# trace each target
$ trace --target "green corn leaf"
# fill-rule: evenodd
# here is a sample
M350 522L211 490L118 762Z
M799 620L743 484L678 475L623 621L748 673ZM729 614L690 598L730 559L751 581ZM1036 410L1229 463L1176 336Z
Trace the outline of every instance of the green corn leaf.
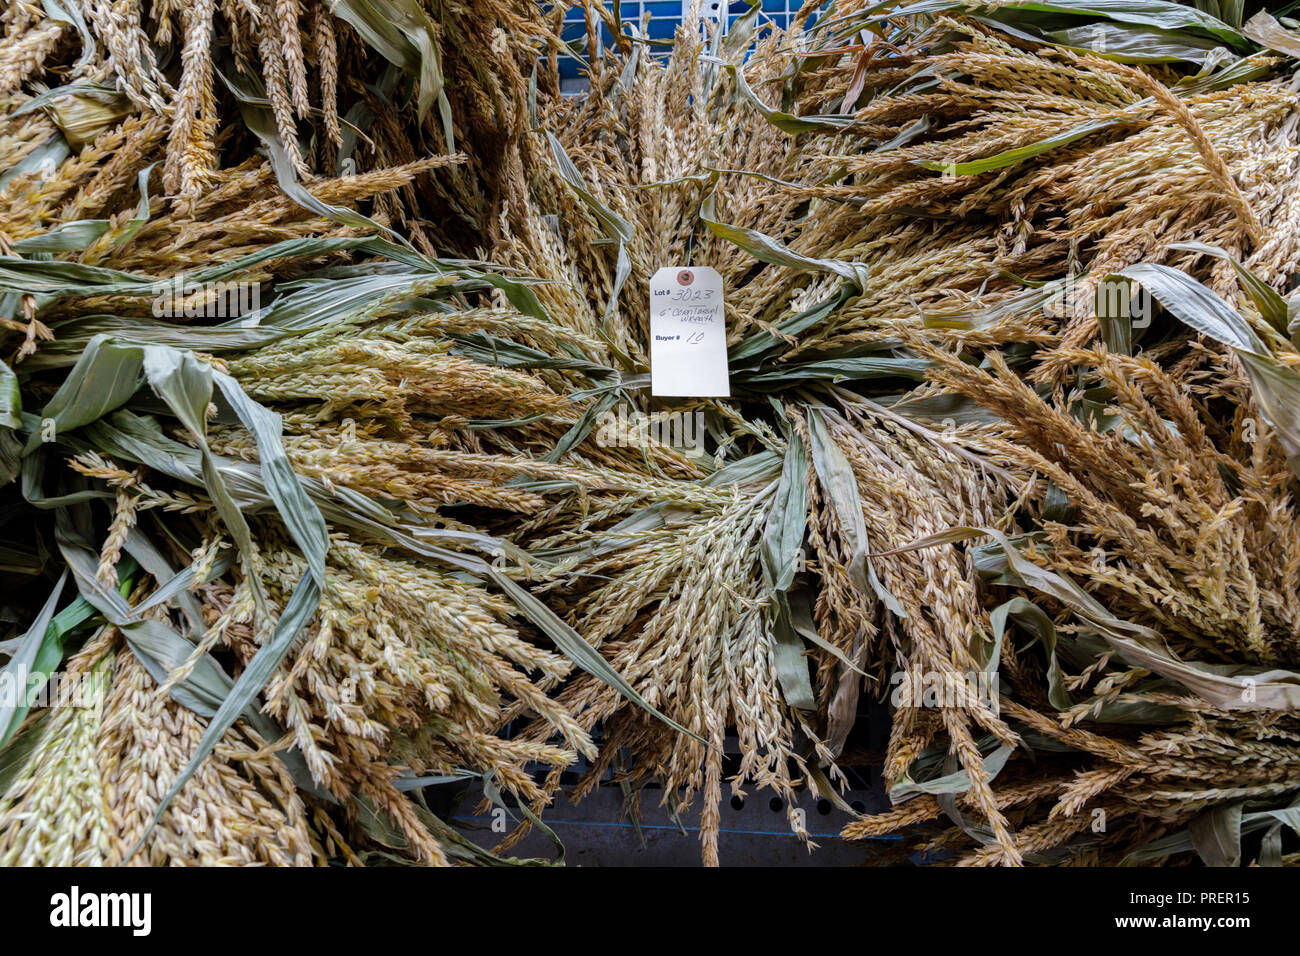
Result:
M7 429L19 429L22 425L21 411L22 407L19 383L16 375L6 362L0 361L0 428Z
M1090 16L1113 22L1170 31L1187 31L1193 35L1213 37L1240 49L1249 49L1249 42L1241 32L1216 17L1188 5L1158 0L1082 0L1078 2L1011 2L994 5L968 2L964 0L921 0L899 7L894 4L881 3L861 12L880 19L957 11L979 14L983 17L1017 25L1023 29L1035 29L1040 35L1054 28L1067 28L1077 23L1081 16Z
M1044 35L1046 39L1059 45L1080 52L1084 52L1122 63L1157 64L1183 61L1200 64L1204 63L1217 53L1227 52L1220 41L1185 31L1178 32L1106 22L1097 22L1089 25L1050 31ZM984 22L996 22L981 17Z
M557 138L547 130L546 137L556 163L559 174L581 199L600 223L608 237L627 243L634 241L635 231L631 223L616 213L590 192L580 172L570 158Z
M1300 476L1300 373L1276 360L1267 347L1242 316L1214 292L1181 271L1164 266L1141 264L1122 269L1119 275L1139 282L1174 316L1198 332L1233 348L1248 372L1256 400L1264 417L1275 431L1293 470Z
M959 770L936 778L920 782L916 782L906 777L896 780L889 789L890 802L895 806L913 797L923 794L934 796L959 794L969 791L971 783L966 770ZM999 774L1013 753L1013 748L1004 744L985 757L982 761L987 779L991 781Z
M1137 281L1164 307L1182 321L1197 331L1236 349L1267 355L1268 349L1249 325L1232 307L1214 292L1180 270L1157 264L1142 263L1123 269L1117 276Z
M1073 706L1056 653L1057 635L1055 626L1048 615L1033 602L1017 597L998 606L990 615L995 647L1000 647L1005 632L1007 617L1012 618L1043 644L1048 656L1048 699L1052 706L1063 711Z
M822 411L814 406L808 413L812 461L819 481L825 489L840 526L847 539L852 552L848 570L851 578L862 594L873 592L891 612L900 618L907 618L907 613L901 604L879 579L869 556L869 541L856 479L846 456L831 438Z
M288 651L297 635L315 612L320 596L320 588L312 574L304 574L277 621L269 640L258 651L212 715L195 752L160 801L147 830L133 850L132 855L139 849L148 834L161 818L170 802L189 780L234 722L249 709Z
M62 224L44 233L17 241L12 244L12 249L21 254L76 252L82 251L105 235L114 224L109 220L79 220ZM154 167L150 165L138 173L138 185L141 196L136 215L121 226L115 243L119 245L129 241L148 222L150 215L150 205L148 191L148 179Z
M807 521L807 491L808 457L802 442L790 434L780 477L770 506L761 541L760 562L771 609L770 613L775 641L774 652L776 674L787 704L800 710L813 710L816 704L802 641L794 626L787 594L800 567Z
M934 364L930 360L882 356L862 356L773 366L766 370L757 372L738 371L732 378L735 383L752 387L783 385L819 380L837 382L881 378L906 378L923 382L927 370Z
M1241 865L1242 803L1233 803L1212 808L1193 819L1187 828L1194 848L1205 864L1212 867L1235 867Z
M1295 58L1300 58L1300 36L1286 29L1266 10L1261 10L1246 23L1242 30L1243 34L1255 41L1265 48Z
M1046 594L1068 607L1132 664L1152 671L1180 684L1215 705L1227 709L1289 710L1300 707L1300 674L1290 671L1250 666L1220 665L1185 661L1175 656L1155 630L1119 619L1073 582L1026 559L1001 532L990 528L955 527L915 541L901 548L878 554L889 554L987 536L1000 548L1021 586Z
M610 664L575 631L537 598L490 564L480 561L481 567L477 569L491 578L503 592L507 594L524 616L548 635L562 652L578 667L609 685L634 704L663 721L667 725L707 746L707 741L672 720L646 701Z
M1289 318L1287 301L1276 291L1236 258L1221 247L1201 242L1183 242L1169 245L1169 249L1198 252L1227 261L1231 264L1247 294L1264 319L1282 335L1288 334L1288 322Z
M40 419L54 422L55 435L87 424L124 405L139 389L143 382L140 348L119 346L104 338L98 338L91 341L74 367L40 413ZM23 454L29 454L42 442L39 429L30 435Z
M742 98L770 123L785 132L793 134L823 130L843 130L852 126L856 121L853 115L833 115L798 116L767 106L749 85L740 66L715 57L703 56L702 61L714 66L720 66L731 75Z
M11 738L26 711L25 703L28 689L27 677L33 670L41 647L47 640L50 627L55 615L59 598L67 581L68 574L65 570L30 627L20 638L17 649L0 673L0 689L9 684L10 693L0 695L0 748Z
M713 234L740 247L760 261L799 270L835 274L848 281L860 293L868 281L869 271L865 264L809 257L790 249L783 244L760 232L721 222L715 218L714 197L712 191L704 201L699 214L701 219Z
M445 101L444 82L436 28L429 16L416 0L326 0L331 12L352 25L364 41L388 60L418 79L417 102L417 115L421 123L435 100ZM452 141L448 135L449 148Z
M975 175L1011 166L1053 149L1070 144L1097 132L1118 126L1123 121L1114 119L1088 121L1034 143L1001 152L992 156L964 162L949 162L925 160L916 160L915 164L923 168L951 175Z

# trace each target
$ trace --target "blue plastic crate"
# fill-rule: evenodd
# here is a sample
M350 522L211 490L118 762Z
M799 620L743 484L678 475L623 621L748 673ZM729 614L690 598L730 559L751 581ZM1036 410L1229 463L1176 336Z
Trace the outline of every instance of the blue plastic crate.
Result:
M671 41L684 16L691 6L690 0L621 0L619 13L624 23L634 24L641 35L652 41ZM782 28L787 26L803 4L798 0L761 0L760 19ZM584 46L587 36L585 17L581 5L565 9L561 36L566 42ZM578 86L574 82L584 75L585 62L577 56L561 56L559 60L560 76L568 89ZM724 30L751 9L751 5L743 0L727 3ZM603 50L614 43L614 37L602 22L598 41ZM666 56L669 48L651 46L651 54ZM718 20L718 8L724 3L715 3L714 10L704 12ZM553 10L557 4L543 3L544 9ZM612 12L614 3L606 2L605 7Z

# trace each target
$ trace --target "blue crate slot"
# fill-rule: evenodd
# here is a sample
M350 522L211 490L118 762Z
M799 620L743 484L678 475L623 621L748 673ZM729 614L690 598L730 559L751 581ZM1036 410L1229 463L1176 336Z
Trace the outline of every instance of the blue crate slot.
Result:
M651 40L671 41L689 5L678 0L623 0L620 5L620 15L624 23L636 25L638 31ZM781 28L786 28L802 5L798 0L760 0L760 19ZM571 7L565 10L561 37L567 42L585 45L587 35L584 11L579 7ZM578 89L585 70L584 60L573 56L560 56L558 65L564 86L569 89ZM727 28L750 9L750 4L742 0L727 4ZM602 22L599 32L599 42L605 49L614 43L614 37ZM652 55L668 56L668 47L651 47ZM541 3L545 10L555 9L555 4ZM605 7L612 12L614 3L606 2Z

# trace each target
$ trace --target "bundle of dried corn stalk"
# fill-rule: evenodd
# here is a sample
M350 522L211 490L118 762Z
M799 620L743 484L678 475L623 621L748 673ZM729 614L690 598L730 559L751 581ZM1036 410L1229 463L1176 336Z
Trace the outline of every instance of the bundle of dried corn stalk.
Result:
M0 323L0 553L6 573L2 681L44 691L0 700L0 860L10 863L499 863L560 791L563 771L585 761L575 797L612 778L641 799L653 783L673 810L698 807L705 862L717 862L723 793L768 788L786 800L791 831L807 839L799 794L836 795L866 699L889 703L888 814L855 818L844 836L906 835L892 852L957 863L1297 862L1289 844L1300 823L1300 526L1293 497L1300 458L1300 341L1290 293L1300 238L1297 25L1234 4L947 3L811 5L780 31L753 8L725 31L688 17L669 51L599 7L586 8L588 91L559 96L560 17L525 0L458 6L407 0L153 5L52 0L7 8L0 48ZM732 398L670 401L650 394L648 279L664 266L712 265L724 280ZM525 820L492 854L473 845L424 803L423 787L476 777L487 800L517 802Z

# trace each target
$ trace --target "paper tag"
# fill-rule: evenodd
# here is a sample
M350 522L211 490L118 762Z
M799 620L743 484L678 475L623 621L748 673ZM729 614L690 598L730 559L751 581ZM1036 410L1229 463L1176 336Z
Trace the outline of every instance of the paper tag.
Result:
M723 286L720 274L711 267L666 267L657 271L650 281L651 383L653 395L671 397L730 397L723 299Z

